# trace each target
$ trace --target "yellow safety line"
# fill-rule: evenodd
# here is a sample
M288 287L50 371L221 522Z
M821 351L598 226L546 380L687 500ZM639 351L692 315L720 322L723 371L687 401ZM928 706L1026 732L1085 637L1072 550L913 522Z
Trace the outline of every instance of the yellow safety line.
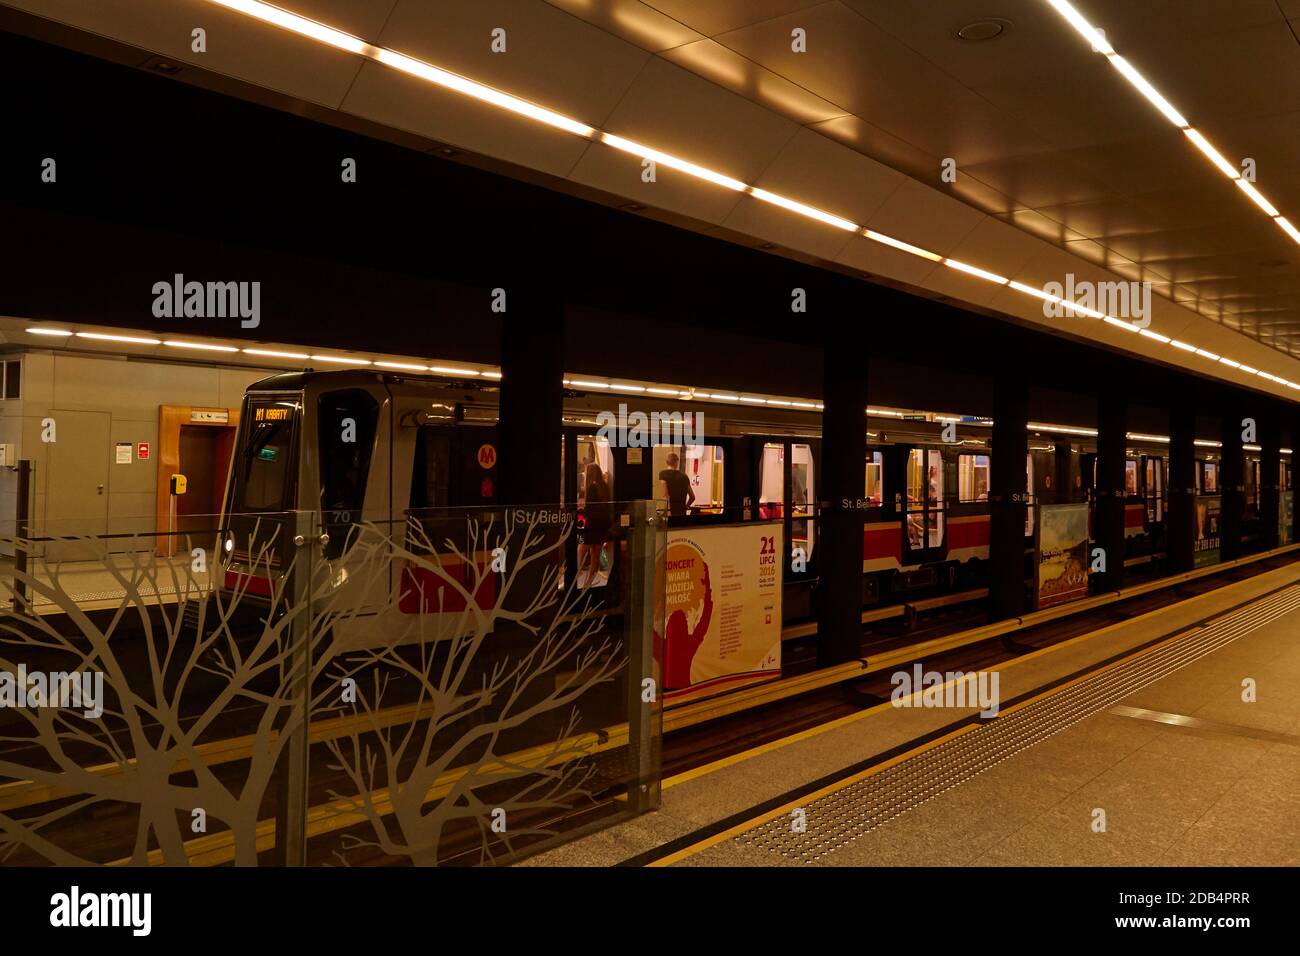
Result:
M788 814L792 810L860 781L982 725L972 723L835 783L785 804L778 809L759 814L720 833L647 864L651 867L665 867L697 854L726 840ZM1131 652L1116 660L1033 696L1003 711L1003 715L1012 714L1090 679L1161 649L1178 639L1190 629L1190 625L1155 644ZM1080 636L1062 644L1042 649L1008 663L1008 665L1085 640L1157 613L1153 611L1127 622L1120 622L1103 630ZM887 702L841 720L846 723L893 705ZM1180 607L1219 591L1215 591L1190 598L1176 606ZM790 742L821 730L814 728L792 738ZM785 741L774 741L774 745L783 746ZM664 781L663 787L671 786L671 781ZM768 749L776 749L771 745L763 745ZM765 748L754 748L757 753Z
M666 789L761 755L858 721L885 710L893 709L892 703L886 702L834 720L717 760L680 773L663 781L662 788ZM998 665L999 669L1006 669L1085 642L1126 626L1138 624L1151 617L1184 607L1205 598L1223 594L1223 587L1143 614L1016 657Z

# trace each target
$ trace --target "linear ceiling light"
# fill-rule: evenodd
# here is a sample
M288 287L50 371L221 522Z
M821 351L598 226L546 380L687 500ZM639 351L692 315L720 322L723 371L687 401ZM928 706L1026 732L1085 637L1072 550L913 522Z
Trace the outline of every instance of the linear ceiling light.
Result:
M163 344L168 347L193 349L198 350L232 353L240 351L237 347L215 344L170 340L166 340Z
M77 337L94 340L143 345L158 345L162 344L161 340L153 338L86 332L76 332Z
M40 328L33 327L25 329L26 333L47 336L68 337L73 335L73 332L69 330Z
M353 35L258 0L208 0L217 5L349 53L354 54L532 120L662 165L845 231L851 231L904 252L1047 301L1057 302L1072 312L1103 320L1128 331L1140 331L1147 338L1184 348L1155 333L991 272L929 251L859 225L846 218L756 186L662 150L598 129L581 121L394 50L374 45ZM1294 240L1300 244L1300 231L1278 213L1271 203L1240 175L1132 65L1117 54L1102 32L1092 25L1066 0L1046 0L1149 101L1190 138L1191 142L1226 176L1230 178ZM318 360L364 365L368 362L313 355ZM500 372L458 372L499 380ZM1194 345L1185 350L1198 351ZM437 366L429 371L442 372Z

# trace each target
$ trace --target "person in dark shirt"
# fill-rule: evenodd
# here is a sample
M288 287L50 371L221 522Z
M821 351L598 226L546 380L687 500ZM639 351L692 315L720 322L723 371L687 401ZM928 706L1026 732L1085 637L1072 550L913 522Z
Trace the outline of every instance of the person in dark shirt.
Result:
M675 453L670 453L665 460L668 467L660 472L662 496L668 501L670 516L684 516L695 499L688 477L679 470L679 456Z

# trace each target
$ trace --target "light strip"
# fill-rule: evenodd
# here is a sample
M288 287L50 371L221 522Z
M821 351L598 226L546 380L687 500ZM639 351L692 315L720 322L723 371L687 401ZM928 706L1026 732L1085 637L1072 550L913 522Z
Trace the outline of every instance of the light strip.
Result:
M153 338L117 335L101 333L77 332L76 337L94 340L146 345L158 345L162 344L161 340Z
M35 328L25 328L26 333L40 335L49 336L66 337L71 336L74 334L71 330Z
M369 360L341 356L319 355L311 355L311 361L317 361L351 365L369 365L374 364Z
M1259 208L1272 218L1277 218L1281 215L1276 208L1249 182L1244 179L1237 179L1236 184Z
M1300 244L1300 230L1293 226L1286 217L1278 216L1275 221L1294 241Z
M296 360L310 360L310 355L303 353L285 352L281 351L247 348L243 349L244 354L268 357Z
M232 353L241 351L236 347L213 344L170 340L166 340L163 344L168 347L193 349L198 350Z
M400 53L382 48L376 48L372 58L387 66L534 120L585 138L592 138L597 133L593 127L563 115Z
M753 197L808 217L850 232L857 232L861 227L857 224L843 218L805 204L753 186L749 192Z
M310 38L350 53L374 56L379 50L359 38L271 5L253 0L210 0L216 4Z
M399 370L423 372L429 371L427 367L422 365L416 364L381 361L377 361L373 363L378 367L390 368Z
M960 261L945 257L942 261L946 266L995 283L1004 285L1009 284L1010 280L997 274L986 271Z
M862 234L867 238L890 246L913 255L935 262L941 262L944 258L937 254L867 228Z
M573 118L399 52L371 44L356 36L257 0L209 0L219 5L340 50L364 57L418 78L567 132L655 162L665 166L846 231L859 232L859 226L849 220L785 196L747 184L738 179L674 155L594 127ZM1220 171L1231 178L1299 244L1300 232L1278 214L1266 198L1245 180L1129 62L1117 54L1102 31L1092 25L1066 0L1046 0L1096 51L1107 57L1115 68L1201 151ZM939 255L869 229L861 229L861 236L974 276L1049 301L1055 301L1042 292L989 271ZM1060 299L1065 303L1074 312L1105 320L1128 331L1140 331L1159 342L1158 334ZM500 378L500 373L482 373L485 378ZM322 362L341 360L321 357Z
M1185 134L1210 161L1219 168L1221 172L1230 179L1240 179L1240 174L1205 138L1198 130L1189 127L1183 130Z
M429 366L427 370L439 374L452 375L479 376L487 373L482 373L477 370L462 368L442 366Z
M735 191L744 192L749 190L747 184L721 173L633 141L608 133L600 133L600 141L612 147L653 161L657 164L677 170Z

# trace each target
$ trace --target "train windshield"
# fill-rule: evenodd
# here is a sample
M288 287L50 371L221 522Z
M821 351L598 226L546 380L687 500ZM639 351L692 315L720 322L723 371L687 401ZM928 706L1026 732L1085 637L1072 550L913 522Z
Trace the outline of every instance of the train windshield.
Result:
M297 398L251 398L247 404L244 438L233 468L231 514L287 511L293 509L296 480L296 457L294 453L300 407Z

